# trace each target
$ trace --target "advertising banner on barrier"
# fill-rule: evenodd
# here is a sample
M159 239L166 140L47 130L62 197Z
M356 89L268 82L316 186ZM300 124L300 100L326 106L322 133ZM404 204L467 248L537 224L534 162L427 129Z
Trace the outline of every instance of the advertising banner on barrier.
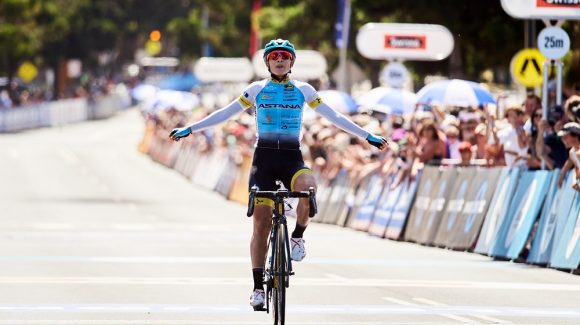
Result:
M371 176L364 201L363 202L357 212L355 218L351 224L354 229L366 231L370 225L371 221L377 205L379 199L382 193L384 186L384 182L381 175L376 174Z
M450 191L447 191L445 196L447 201L446 207L442 215L440 225L433 241L434 245L444 247L448 246L454 235L454 226L459 218L465 202L467 192L471 185L475 174L475 168L461 168L457 170L457 175L453 186Z
M220 178L218 181L214 190L219 193L225 197L230 193L232 187L235 180L236 176L239 171L239 168L232 159L227 159L227 163L223 170Z
M474 251L478 253L489 255L494 245L496 236L506 214L516 188L519 178L521 170L517 168L513 168L503 167L497 183L496 190L486 214L481 232L480 232L478 241Z
M416 179L411 180L407 179L398 187L402 187L400 195L399 195L395 206L393 210L385 233L385 237L391 239L400 239L402 233L405 226L408 214L413 202L417 188L419 175Z
M349 178L349 186L343 198L344 202L341 206L341 210L338 210L337 216L336 225L344 227L348 224L348 220L354 209L356 195L356 191L359 185L356 179Z
M359 209L362 205L366 197L368 185L372 178L373 174L367 174L359 180L357 185L355 181L355 188L352 196L348 196L346 199L347 206L349 206L349 210L345 223L348 227L353 228L353 224Z
M315 222L322 222L321 219L324 215L325 212L328 207L328 204L332 190L332 181L329 183L322 179L320 175L316 171L314 175L317 180L317 188L316 197L318 212L316 216L312 220Z
M404 237L405 240L414 242L418 241L421 226L426 218L431 200L431 193L438 181L440 173L439 168L431 166L426 166L423 170L420 179L417 193L415 201L410 213L406 227Z
M576 193L563 230L557 244L556 248L551 257L550 266L555 268L572 269L578 269L580 262L580 195Z
M508 214L507 214L495 240L495 244L492 251L492 255L514 259L518 258L528 239L535 220L539 212L547 193L551 178L551 172L542 170L542 171L525 171L519 182L514 196L509 205Z
M333 187L332 192L327 203L327 207L324 211L324 214L320 216L318 221L325 223L336 224L337 220L338 214L345 202L344 198L348 192L350 185L350 181L346 170L342 169L337 176L333 183Z
M447 200L448 192L450 192L454 185L457 173L457 168L447 168L442 171L440 176L432 191L430 196L431 198L428 211L425 219L421 225L418 241L420 243L431 245L434 241L436 235L445 209L447 204Z
M465 200L461 211L452 231L452 235L448 243L448 248L469 250L473 248L480 232L484 218L496 189L497 182L502 169L498 168L482 169L477 168L474 172L475 176L465 196Z
M243 155L242 163L239 168L239 172L237 173L236 178L233 184L230 192L227 199L238 202L244 205L248 203L248 199L249 195L248 186L249 179L252 162L252 157L248 155Z
M371 223L369 227L368 232L373 235L380 237L384 237L386 229L392 214L392 212L401 193L402 187L401 185L391 189L391 185L395 178L395 174L387 179L382 195L378 201L378 205L375 212Z
M551 182L539 222L538 228L528 256L527 262L535 264L548 264L552 252L555 248L559 239L571 207L574 199L575 191L571 186L572 182L572 173L569 174L565 183L561 188L556 187L560 170L556 169L553 173ZM556 234L556 230L560 224L560 233Z

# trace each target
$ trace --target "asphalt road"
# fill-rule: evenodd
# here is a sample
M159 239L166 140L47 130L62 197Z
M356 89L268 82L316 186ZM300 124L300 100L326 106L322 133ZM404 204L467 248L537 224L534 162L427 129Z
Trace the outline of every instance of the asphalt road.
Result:
M137 152L137 144L143 132L143 124L137 111L126 111L109 120L89 122L63 127L0 135L0 324L270 324L271 316L251 309L248 303L252 286L249 256L250 220L244 216L245 207L228 201L206 189L197 188L179 174L153 162L146 156ZM296 264L288 294L288 324L346 325L385 324L580 324L580 277L554 270L493 260L483 256L379 239L348 229L313 223L305 233L308 255L304 262Z

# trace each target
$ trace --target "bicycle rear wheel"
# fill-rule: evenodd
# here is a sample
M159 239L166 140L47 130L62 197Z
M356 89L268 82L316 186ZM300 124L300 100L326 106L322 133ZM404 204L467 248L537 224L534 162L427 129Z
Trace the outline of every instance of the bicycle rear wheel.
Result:
M287 282L286 278L288 273L287 269L286 250L286 238L285 225L281 224L279 227L277 236L275 252L275 263L273 296L274 312L274 324L285 325L285 318L286 292Z

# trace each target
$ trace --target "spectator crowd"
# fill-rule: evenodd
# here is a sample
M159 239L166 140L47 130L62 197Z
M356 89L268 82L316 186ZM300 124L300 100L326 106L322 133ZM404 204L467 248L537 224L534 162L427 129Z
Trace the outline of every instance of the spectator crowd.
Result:
M571 168L576 175L580 174L580 96L571 96L561 108L551 101L545 117L540 98L531 90L522 102L507 101L500 110L495 106L467 107L448 107L424 104L418 104L414 113L407 115L386 115L370 110L353 114L349 118L370 132L386 136L390 141L389 150L379 152L363 140L347 134L316 114L307 114L303 126L302 150L306 162L319 176L322 181L331 182L339 172L344 171L354 178L359 178L378 170L387 175L395 176L399 183L406 177L414 177L423 165L464 166L505 166L530 170L549 169L561 169L560 185L563 181L565 173ZM215 129L207 130L184 143L203 147L203 151L210 151L218 147L228 148L232 158L241 163L243 157L251 157L255 138L255 125L251 111L245 113ZM149 137L153 136L159 145L178 146L183 144L170 142L168 135L172 128L182 126L202 118L213 111L213 107L209 108L202 107L192 113L169 109L146 113ZM575 181L573 187L580 188Z

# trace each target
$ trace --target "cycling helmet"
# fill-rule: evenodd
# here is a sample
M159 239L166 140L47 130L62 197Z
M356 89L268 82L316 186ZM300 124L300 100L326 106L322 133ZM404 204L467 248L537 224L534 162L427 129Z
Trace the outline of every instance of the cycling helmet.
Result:
M285 50L291 53L295 60L296 56L294 45L287 40L279 39L269 41L266 45L265 44L263 58L266 59L267 55L271 52L275 50Z

